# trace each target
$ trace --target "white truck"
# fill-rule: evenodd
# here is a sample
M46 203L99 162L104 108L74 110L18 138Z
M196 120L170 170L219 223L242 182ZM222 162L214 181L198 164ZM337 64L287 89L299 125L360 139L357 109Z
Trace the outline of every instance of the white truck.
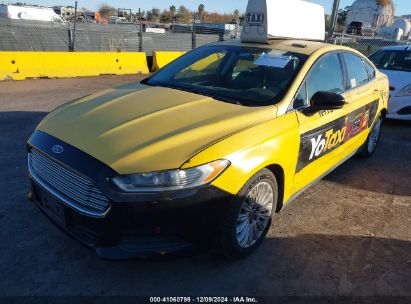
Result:
M3 17L16 20L20 20L41 21L48 22L65 23L66 21L56 14L52 8L21 5L0 4L0 17Z

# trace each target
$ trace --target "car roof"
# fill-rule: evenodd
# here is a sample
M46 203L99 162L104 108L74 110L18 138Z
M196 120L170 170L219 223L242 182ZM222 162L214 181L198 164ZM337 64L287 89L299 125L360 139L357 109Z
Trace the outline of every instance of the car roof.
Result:
M395 46L390 46L382 48L381 49L381 50L398 51L411 51L411 45L399 45Z
M302 40L282 39L272 39L267 43L244 43L237 39L232 39L221 42L212 43L212 44L219 45L245 46L250 47L256 47L270 49L274 49L294 52L310 56L315 52L321 49L330 49L352 51L351 49L342 46L338 46L322 42Z

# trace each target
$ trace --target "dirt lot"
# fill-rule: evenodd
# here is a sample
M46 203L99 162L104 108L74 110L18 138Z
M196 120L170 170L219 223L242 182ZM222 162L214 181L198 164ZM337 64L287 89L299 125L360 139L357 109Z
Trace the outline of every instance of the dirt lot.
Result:
M27 192L25 142L39 121L51 110L64 102L77 98L106 87L132 81L136 76L54 80L35 80L0 83L0 168L2 175L0 186L0 295L16 296L21 295L71 296L76 295L143 295L147 296L170 295L198 295L291 296L295 295L400 296L411 296L411 123L386 122L379 148L371 160L352 159L297 199L276 216L267 240L255 254L241 261L231 262L211 258L204 253L169 261L135 261L109 262L98 259L93 253L59 230L25 199Z

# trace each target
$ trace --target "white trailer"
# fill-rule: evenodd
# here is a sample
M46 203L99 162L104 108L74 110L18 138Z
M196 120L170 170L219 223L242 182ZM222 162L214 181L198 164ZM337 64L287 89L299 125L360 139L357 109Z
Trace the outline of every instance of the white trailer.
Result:
M3 17L16 20L22 20L39 21L50 22L65 23L66 21L56 14L52 8L31 6L19 5L0 4L0 17Z

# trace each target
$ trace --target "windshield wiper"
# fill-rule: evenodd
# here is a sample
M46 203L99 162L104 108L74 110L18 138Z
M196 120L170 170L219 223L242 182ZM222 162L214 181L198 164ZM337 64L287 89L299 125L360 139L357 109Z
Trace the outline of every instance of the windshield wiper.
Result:
M159 86L187 92L195 94L202 95L218 100L229 103L238 105L242 105L242 103L235 99L230 97L224 96L217 94L194 89L181 86L172 85L163 83L160 83Z
M241 102L234 98L230 97L224 96L217 94L205 93L207 94L201 93L202 94L212 98L218 100L226 102L233 104L240 105L244 105Z

